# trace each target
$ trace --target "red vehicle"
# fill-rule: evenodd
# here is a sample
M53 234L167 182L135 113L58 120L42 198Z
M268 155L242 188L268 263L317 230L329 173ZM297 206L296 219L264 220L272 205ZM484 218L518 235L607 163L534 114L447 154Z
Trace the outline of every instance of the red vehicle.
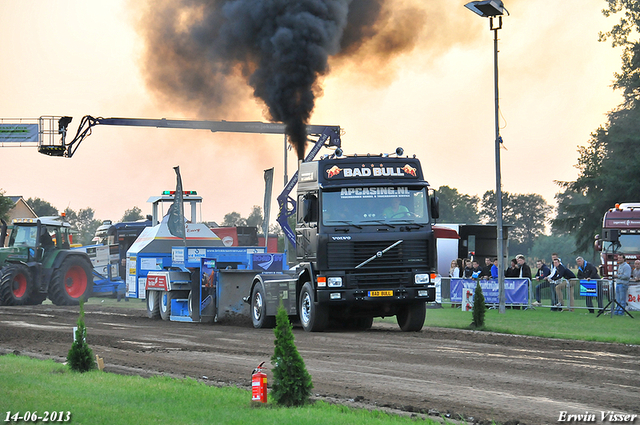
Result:
M603 278L611 278L617 269L617 263L615 258L615 254L620 253L625 254L627 261L633 263L633 260L640 259L640 202L636 203L628 203L616 204L614 208L609 209L604 215L603 220L603 231L601 235L597 235L595 244L596 250L601 251L601 262L600 271Z

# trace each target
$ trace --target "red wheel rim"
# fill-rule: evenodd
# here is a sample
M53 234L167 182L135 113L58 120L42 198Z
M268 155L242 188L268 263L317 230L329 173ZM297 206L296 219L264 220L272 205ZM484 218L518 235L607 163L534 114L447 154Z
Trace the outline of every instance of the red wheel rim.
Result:
M79 298L84 295L87 287L87 278L85 272L83 268L79 266L72 266L66 273L64 277L64 285L65 289L69 296L73 298Z
M14 277L13 281L12 290L14 297L19 298L23 297L27 291L27 280L25 274L19 274Z

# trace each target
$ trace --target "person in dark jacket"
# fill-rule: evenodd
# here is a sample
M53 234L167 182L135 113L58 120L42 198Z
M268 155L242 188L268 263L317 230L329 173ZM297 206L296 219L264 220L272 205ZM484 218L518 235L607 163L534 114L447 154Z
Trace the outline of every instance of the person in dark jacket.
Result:
M517 266L519 271L518 272L518 277L523 278L527 278L531 279L532 277L531 271L530 267L526 264L526 261L524 255L520 254L516 256Z
M488 279L491 278L491 270L493 266L493 262L491 258L486 256L485 261L485 265L482 269L482 273L481 277L484 279Z
M543 260L536 260L537 271L534 277L536 281L543 281L535 286L535 297L536 301L531 304L534 306L541 306L541 289L550 287L550 283L545 279L550 275L550 271L549 267L545 264ZM555 290L552 293L552 305L553 303L553 295L555 295Z
M509 261L511 261L510 266L505 272L505 277L508 278L515 278L519 277L519 270L517 266L517 260L514 258Z
M576 262L578 266L577 278L583 280L596 280L596 281L600 279L596 266L591 263L589 263L580 256L576 258ZM601 283L597 281L596 286L597 301L599 310L602 310L603 304ZM589 310L589 313L594 313L593 304L593 297L587 295L586 300L586 304Z
M463 271L463 277L466 278L471 278L474 276L472 276L474 271L471 260L469 259L465 259L465 267Z
M553 276L549 276L549 280L556 283L555 288L558 301L555 307L562 311L563 305L563 298L562 291L567 285L567 281L570 279L575 279L575 275L572 271L561 264L559 259L557 258L553 260L553 264L556 270ZM570 290L570 311L573 311L573 292L574 291ZM559 281L564 278L566 280ZM576 283L574 283L570 286L572 286Z

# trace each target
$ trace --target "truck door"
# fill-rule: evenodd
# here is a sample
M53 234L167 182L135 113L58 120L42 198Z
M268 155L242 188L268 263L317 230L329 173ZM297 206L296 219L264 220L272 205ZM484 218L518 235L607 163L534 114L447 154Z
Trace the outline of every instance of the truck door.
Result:
M305 261L315 261L317 256L318 207L319 208L318 198L316 193L299 194L298 201L297 222L296 233L297 258Z

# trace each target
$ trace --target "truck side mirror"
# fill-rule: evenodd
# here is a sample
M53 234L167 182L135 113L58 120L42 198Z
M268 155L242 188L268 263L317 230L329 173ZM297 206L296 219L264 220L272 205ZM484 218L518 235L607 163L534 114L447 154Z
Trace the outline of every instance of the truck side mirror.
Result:
M430 207L431 209L431 216L434 220L435 219L439 218L439 199L438 197L434 195L431 199Z

